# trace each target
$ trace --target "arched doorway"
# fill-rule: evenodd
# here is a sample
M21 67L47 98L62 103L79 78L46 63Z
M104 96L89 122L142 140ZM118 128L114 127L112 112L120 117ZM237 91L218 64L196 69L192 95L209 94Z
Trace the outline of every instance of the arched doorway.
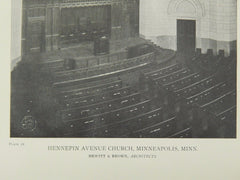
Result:
M170 0L168 7L168 15L175 20L176 26L176 47L175 47L177 51L187 54L194 52L196 47L201 48L201 39L202 33L201 35L202 27L202 19L205 15L205 8L204 3L203 3L199 0Z

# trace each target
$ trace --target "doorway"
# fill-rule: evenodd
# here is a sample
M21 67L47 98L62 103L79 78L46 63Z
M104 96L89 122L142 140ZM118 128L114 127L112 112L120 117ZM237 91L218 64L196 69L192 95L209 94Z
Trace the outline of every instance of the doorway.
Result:
M37 21L31 21L29 22L28 31L28 47L31 53L32 52L45 52L45 25L44 21L40 20L35 20Z
M178 52L182 53L186 55L193 55L195 51L196 45L196 21L194 20L177 20L177 48Z

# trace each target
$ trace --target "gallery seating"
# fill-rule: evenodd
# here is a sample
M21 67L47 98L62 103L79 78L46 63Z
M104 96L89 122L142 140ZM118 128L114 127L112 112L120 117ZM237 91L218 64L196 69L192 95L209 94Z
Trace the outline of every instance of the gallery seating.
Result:
M233 137L235 135L236 131L236 105L233 106L223 111L216 115L216 118L218 122L219 127L224 127L229 130L223 133L225 133L224 136L227 137Z
M169 136L169 138L191 138L192 137L191 132L191 128L187 128L183 130L173 134L174 135Z
M205 85L205 90L201 91L201 92L189 97L187 97L187 100L188 104L192 104L195 103L201 105L207 102L207 101L211 101L213 99L225 94L226 93L234 89L234 85L233 85L232 81L228 81L224 82L221 82L212 86L213 87L207 88Z
M106 91L110 91L116 89L118 89L122 87L122 81L120 80L116 80L118 81L109 82L104 84L88 86L84 88L75 89L62 91L58 94L58 97L61 97L65 99L76 98L92 95L101 93Z
M202 74L201 76L201 73L193 73L189 75L175 81L171 82L167 84L164 84L164 88L169 91L172 91L173 92L183 88L192 84L199 81L204 78Z
M221 96L216 98L216 99L205 100L206 101L201 102L200 107L210 112L215 114L215 115L220 113L236 104L236 92L237 91L234 90L230 91ZM207 101L209 102L206 102Z
M106 112L111 111L115 109L120 108L138 103L141 99L141 95L139 93L135 93L128 96L121 97L117 99L113 99L108 101L103 101L99 103L94 104L87 106L81 106L69 109L65 109L61 111L62 115L62 118L65 120L71 120L71 119L87 117L95 114L99 114L103 112Z
M185 87L181 89L179 89L173 92L178 96L176 97L180 97L183 98L183 97L187 98L195 95L202 92L207 89L213 86L217 83L216 77L213 76L207 77Z
M196 56L192 59L194 62L196 67L197 65L198 67L198 68L208 72L216 72L220 70L218 69L225 68L229 63L229 59L234 58L234 56L225 57L225 53L224 50L219 50L217 55L213 55L213 50L209 48L206 54L202 54L198 52L196 52Z
M226 122L231 121L236 121L236 105L233 105L233 106L221 112L216 115L219 120L222 121Z
M162 85L166 83L169 83L176 80L184 77L192 73L192 71L191 70L187 68L182 68L184 69L181 69L170 74L156 78L155 78L152 80L156 82L156 84L162 84Z
M94 104L98 102L105 101L122 97L129 95L135 91L132 88L128 87L124 87L119 89L109 91L105 91L99 94L95 95L91 95L77 98L73 98L65 99L63 102L63 106L66 108L72 108L76 107L89 105Z
M159 138L165 138L169 136L169 135L173 133L176 128L176 121L175 117L173 117L171 118L163 121L159 123L157 123L151 126L148 126L142 129L138 130L134 132L133 133L133 137L150 138L158 137Z
M160 64L151 63L153 57L151 53L146 55L136 57L131 59L103 64L86 68L64 71L55 72L56 81L54 86L57 91L57 96L60 100L62 109L59 111L62 124L60 125L65 137L106 137L161 138L191 138L193 135L191 131L197 127L192 127L195 116L190 117L191 108L199 108L199 112L204 113L206 118L215 117L223 124L227 124L223 119L234 119L235 93L234 78L221 79L218 73L205 71L205 68L194 68L190 65L178 62L164 67ZM121 75L112 74L112 72L125 71L141 63L150 64L147 68L144 66L143 71L140 69L143 81L139 78L139 83L146 83L149 88L140 88L130 86L121 79ZM204 59L215 58L210 50L203 56L199 51L195 58ZM212 124L208 122L208 126L214 126ZM166 104L164 98L168 98ZM223 57L220 54L218 58ZM163 99L157 96L163 96ZM148 71L152 68L154 70ZM230 123L229 127L233 124Z
M168 74L174 73L174 72L179 70L183 68L183 65L180 63L176 63L178 64L171 65L164 68L159 69L151 71L151 72L144 73L144 75L147 80L151 78L152 79L157 78L161 78L159 77L164 76Z
M82 131L82 134L89 136L89 135L93 136L102 137L122 137L131 135L133 131L144 128L146 124L150 125L154 125L156 123L160 122L162 114L162 110L163 109L160 108L144 113L137 114L136 116L119 121L115 122L102 126L91 129L84 131Z
M67 121L63 121L64 123L65 135L67 136L73 134L77 132L83 131L87 129L90 129L106 125L106 124L110 124L121 121L122 120L133 117L141 113L148 112L150 109L150 104L151 104L150 100L148 100L132 105L123 107L112 111L104 112L103 113L90 116L84 118L80 118L72 119Z

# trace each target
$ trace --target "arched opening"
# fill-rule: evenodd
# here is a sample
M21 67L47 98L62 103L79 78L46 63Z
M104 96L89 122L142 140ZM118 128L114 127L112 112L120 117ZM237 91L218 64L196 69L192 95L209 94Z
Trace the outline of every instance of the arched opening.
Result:
M175 19L176 27L176 50L177 50L186 54L190 54L195 51L195 48L201 46L201 40L200 42L201 36L201 20L204 15L205 17L205 8L203 4L198 0L171 0L168 5L168 14L170 17Z

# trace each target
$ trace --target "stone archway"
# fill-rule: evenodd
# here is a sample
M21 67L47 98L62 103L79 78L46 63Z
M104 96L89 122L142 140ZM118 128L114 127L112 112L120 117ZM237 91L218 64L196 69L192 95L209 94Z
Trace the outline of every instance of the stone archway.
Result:
M205 16L205 8L203 4L198 0L171 0L169 3L168 7L168 11L167 11L169 15L189 15L198 17L202 17Z
M176 25L178 20L192 20L196 21L196 25L195 32L196 30L195 43L195 47L199 48L199 47L203 46L201 44L201 21L202 19L205 15L205 7L203 3L199 0L170 0L167 11L168 14L173 20L174 18ZM176 40L176 48L177 46L177 38ZM177 37L177 33L176 31L176 35Z

